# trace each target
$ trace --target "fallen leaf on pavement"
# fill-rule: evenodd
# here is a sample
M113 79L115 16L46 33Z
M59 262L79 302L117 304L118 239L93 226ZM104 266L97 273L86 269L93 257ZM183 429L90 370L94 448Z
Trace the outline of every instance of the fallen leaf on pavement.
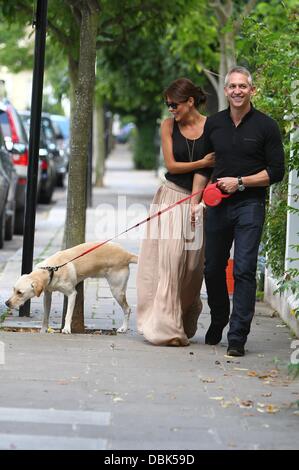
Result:
M256 371L252 370L250 371L248 371L247 375L253 377L259 376L258 375L258 373Z
M146 398L153 400L154 399L154 395L152 394L148 394L147 393Z
M217 396L215 397L209 397L209 399L216 400L222 400L225 398L222 396Z
M233 405L233 402L229 401L223 401L221 404L222 407L225 408L229 407L229 406Z
M259 374L258 377L260 379L277 378L278 376L278 371L276 369L272 369L274 370L267 371Z
M268 405L262 403L258 403L257 406L258 406L257 409L258 411L263 413L266 412L270 414L274 414L278 412L281 409L277 406L272 404L268 404Z
M266 397L271 397L272 396L272 392L268 392L266 393L262 393L261 396Z
M252 408L253 404L253 401L251 400L242 400L239 405L240 408Z
M278 412L279 411L280 411L279 407L271 404L270 404L266 406L266 409L267 413L273 414Z
M204 383L214 383L215 381L215 379L208 377L207 378L203 378L200 380Z
M123 398L119 397L114 397L113 400L113 402L119 402L124 401Z

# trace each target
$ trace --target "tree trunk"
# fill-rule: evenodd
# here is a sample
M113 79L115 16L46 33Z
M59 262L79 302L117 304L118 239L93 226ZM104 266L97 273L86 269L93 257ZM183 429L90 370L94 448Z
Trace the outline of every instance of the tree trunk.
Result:
M101 103L97 103L94 111L93 150L95 158L95 187L103 187L103 181L105 166L105 137L104 114L104 109Z
M65 238L67 248L85 242L86 211L86 191L88 156L88 150L90 135L90 125L86 125L91 122L92 104L94 91L95 73L96 46L97 24L98 18L97 13L84 4L81 8L79 59L78 64L71 59L69 59L72 95L71 98L71 151L69 169L66 227ZM84 318L83 307L84 303L83 286L78 285L78 294L73 316L72 328L72 332L84 333Z
M249 15L254 8L258 0L249 0L244 6L241 12L236 20L232 21L235 6L233 0L226 0L224 3L220 0L210 0L210 6L214 7L215 14L218 20L220 49L220 59L218 72L219 76L218 80L211 76L210 70L203 69L212 84L217 94L218 100L218 110L226 109L227 103L224 93L224 82L225 76L230 69L236 65L235 41L235 37L239 32L242 25L243 18ZM232 22L230 28L227 28L229 22Z
M220 46L220 58L218 74L219 74L217 91L218 101L218 111L220 111L226 108L227 107L227 103L226 98L224 94L224 84L225 76L227 72L226 62L226 58L225 39L224 35L220 34L219 36Z

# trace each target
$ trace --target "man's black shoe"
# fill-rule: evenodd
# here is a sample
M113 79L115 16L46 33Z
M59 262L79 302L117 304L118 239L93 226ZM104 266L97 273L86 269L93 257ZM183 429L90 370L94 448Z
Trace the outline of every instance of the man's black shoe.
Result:
M228 345L227 354L227 355L235 357L240 357L245 355L244 345L240 343L231 343Z
M224 327L217 325L211 323L211 324L205 336L205 344L212 345L216 345L220 342L222 338L222 334L223 330Z

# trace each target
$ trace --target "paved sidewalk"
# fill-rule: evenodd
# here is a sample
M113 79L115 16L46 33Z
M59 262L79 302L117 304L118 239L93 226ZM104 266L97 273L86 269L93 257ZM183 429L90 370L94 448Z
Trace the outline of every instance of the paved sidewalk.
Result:
M199 321L198 330L189 347L181 348L156 347L149 344L135 331L136 287L136 266L131 264L131 273L127 290L128 300L133 310L129 332L125 335L115 333L122 320L122 313L104 280L89 280L85 282L85 323L87 329L96 330L94 334L76 335L62 335L58 333L42 335L36 333L41 324L42 298L32 300L31 318L20 318L16 315L7 317L2 326L10 330L0 332L0 351L4 347L4 364L0 366L0 448L125 449L299 449L297 435L299 390L298 381L292 381L287 375L287 365L290 361L292 334L268 305L260 302L256 304L256 312L244 359L226 357L226 335L219 346L204 346L204 335L209 323L209 315L204 292L204 309ZM118 146L108 160L104 188L94 190L93 208L88 210L86 240L102 240L112 235L111 230L116 223L118 233L144 218L152 196L159 182L153 172L133 171L130 154L125 146ZM38 220L36 228L35 261L41 260L60 249L62 240L65 215L64 202L60 201L50 212L47 219ZM10 294L12 285L20 273L21 249L10 260L0 278L0 294L4 299ZM61 322L62 295L54 294L50 325L57 332ZM117 241L136 254L139 250L140 234L136 229Z
M148 207L159 181L153 172L146 171L134 172L130 153L125 146L120 146L107 161L107 169L104 182L105 188L93 188L93 208L87 209L86 241L96 241L105 240L118 234L147 216ZM85 281L85 324L87 329L115 330L122 322L122 311L112 296L106 280L89 279ZM66 209L65 200L61 200L50 211L47 219L37 219L35 236L34 265L61 249L62 243ZM2 326L10 328L40 328L43 308L43 297L31 299L31 317L19 317L18 312L14 311L12 316L7 317ZM12 286L21 273L22 247L21 247L9 261L0 277L0 291L2 299L7 299L11 294ZM142 227L114 240L130 251L138 254L140 239L144 227ZM61 311L63 303L63 295L59 293L53 293L50 327L58 329L61 324ZM131 274L128 285L127 295L128 301L133 307L136 302L135 290L136 265L131 265Z

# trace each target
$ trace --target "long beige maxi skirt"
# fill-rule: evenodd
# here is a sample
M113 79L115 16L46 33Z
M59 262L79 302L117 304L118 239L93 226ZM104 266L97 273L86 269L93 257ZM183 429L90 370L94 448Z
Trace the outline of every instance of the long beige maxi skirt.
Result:
M153 219L147 224L145 237L142 242L138 263L137 280L137 330L150 342L156 345L166 345L185 346L189 344L189 339L196 334L198 318L202 308L200 293L203 277L204 254L203 231L204 206L199 204L195 227L191 228L190 200L181 204ZM158 190L151 205L150 216L184 198L190 192L178 186L171 182L167 181Z

